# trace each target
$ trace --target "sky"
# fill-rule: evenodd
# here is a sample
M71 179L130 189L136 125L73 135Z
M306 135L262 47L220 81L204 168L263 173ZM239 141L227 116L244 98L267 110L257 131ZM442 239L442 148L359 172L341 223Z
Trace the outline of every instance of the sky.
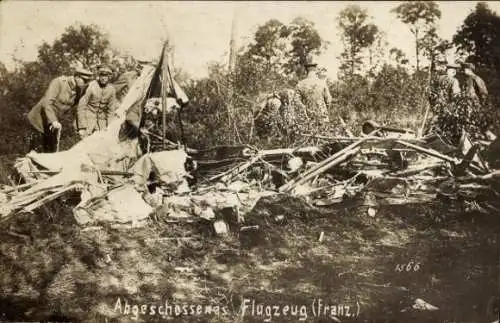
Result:
M322 38L330 43L328 47L317 60L318 64L327 68L327 77L336 78L339 62L337 58L342 50L339 32L336 26L336 18L339 12L349 4L356 3L367 10L373 21L385 34L390 47L397 47L403 50L412 63L415 59L413 39L408 27L399 21L391 10L400 3L395 1L377 2L364 2L264 1L247 2L227 1L150 1L1 1L0 6L0 60L10 69L13 65L12 56L25 60L36 60L37 48L45 41L50 43L63 33L66 27L75 23L95 24L101 27L104 32L108 33L113 47L137 57L148 58L157 58L161 49L162 40L168 35L175 45L175 67L180 68L195 78L207 76L207 64L213 61L227 62L233 17L236 17L236 40L239 47L251 42L257 27L272 19L277 19L284 23L288 23L299 15L312 21ZM476 1L448 1L438 3L442 13L438 32L441 37L451 40L451 38L464 19L475 7ZM500 2L488 2L490 8L496 12L500 13Z

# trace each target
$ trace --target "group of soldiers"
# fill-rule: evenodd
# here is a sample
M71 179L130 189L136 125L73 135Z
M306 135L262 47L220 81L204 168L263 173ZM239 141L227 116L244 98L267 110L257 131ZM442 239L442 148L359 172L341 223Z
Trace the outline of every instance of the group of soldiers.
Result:
M484 139L492 125L492 109L488 96L488 91L485 83L481 77L476 74L475 67L473 63L451 64L443 62L438 67L438 73L432 80L430 88L431 120L427 129L427 133L439 134L447 143L457 146L465 131L472 140ZM317 74L317 64L310 63L305 65L307 72L305 79L301 80L294 89L287 89L272 94L261 102L256 124L260 136L266 138L271 133L280 133L291 142L302 138L304 134L318 135L330 133L336 129L333 125L334 120L330 120L329 111L332 104L332 97L325 80L319 78Z
M52 80L43 97L28 114L28 118L35 131L31 138L30 150L41 146L43 152L53 152L58 150L61 127L60 119L62 115L76 107L75 129L81 139L97 131L104 129L113 119L120 100L140 73L143 65L148 62L140 61L131 70L118 69L118 75L112 81L113 71L109 66L100 66L97 71L97 77L93 79L94 73L78 67L72 76L60 76ZM444 64L446 72L433 79L430 97L432 120L429 131L439 134L451 144L456 145L465 131L475 140L491 126L491 119L488 91L484 82L475 72L475 66L470 63L465 63L460 66L455 64ZM287 89L273 94L265 99L256 120L257 128L260 134L279 131L287 140L292 142L303 134L319 134L328 133L333 129L329 114L332 98L326 81L318 77L317 64L310 62L305 64L306 74L305 78L299 82L294 89Z
M471 139L489 139L484 137L492 123L492 108L488 96L488 91L485 83L482 78L475 73L475 65L471 63L464 63L460 65L456 64L446 64L446 72L436 77L431 85L430 102L433 115L431 125L431 131L441 135L443 139L456 146L462 137L465 131Z
M318 76L317 65L316 63L309 62L304 65L306 72L305 78L298 82L295 88L284 89L265 98L260 103L260 111L256 118L257 131L259 136L264 137L271 133L281 133L286 140L290 142L295 142L303 133L314 134L323 134L332 129L332 124L329 113L332 102L332 96L326 81Z
M51 81L44 95L28 114L28 120L32 127L29 140L29 149L44 152L53 152L58 151L62 127L61 118L68 112L76 112L73 126L81 139L99 130L105 129L110 122L116 117L115 110L119 107L119 102L133 82L139 75L143 65L148 62L139 60L132 69L126 70L123 66L113 70L108 65L102 65L97 68L97 75L86 69L79 67L75 69L73 75L65 75L57 77Z

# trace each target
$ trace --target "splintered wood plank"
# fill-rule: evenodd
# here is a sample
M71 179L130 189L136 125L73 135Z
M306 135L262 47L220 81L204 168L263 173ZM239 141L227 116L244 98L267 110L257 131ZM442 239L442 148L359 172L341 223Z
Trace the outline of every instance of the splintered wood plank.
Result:
M54 200L60 197L65 194L65 193L74 189L77 188L77 185L72 185L51 194L23 208L23 210L30 212L43 205L44 204Z

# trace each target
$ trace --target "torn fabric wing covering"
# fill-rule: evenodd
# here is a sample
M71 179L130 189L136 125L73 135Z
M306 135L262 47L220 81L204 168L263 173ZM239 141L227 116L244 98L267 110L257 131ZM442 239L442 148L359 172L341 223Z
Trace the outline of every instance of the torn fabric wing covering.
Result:
M168 63L165 62L165 56L162 55L157 66L152 73L145 96L146 100L153 98L162 98L162 90L165 86L167 97L167 101L165 104L165 109L168 113L174 105L181 105L186 104L189 100L186 94L176 81L172 77ZM127 112L126 119L126 123L136 129L139 129L142 119L143 113L142 104L132 104ZM164 72L166 72L167 76L163 76ZM165 47L163 51L165 51ZM174 102L167 102L172 101Z
M122 223L131 222L136 223L148 218L149 214L154 210L142 198L139 192L135 190L134 185L127 184L111 190L100 196L81 202L73 211L76 221L81 225L92 224L98 222L118 222Z

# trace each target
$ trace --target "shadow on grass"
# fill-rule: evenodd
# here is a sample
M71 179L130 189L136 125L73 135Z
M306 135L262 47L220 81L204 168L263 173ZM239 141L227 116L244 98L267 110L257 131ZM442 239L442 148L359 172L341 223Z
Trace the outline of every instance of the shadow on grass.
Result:
M314 300L322 299L325 304L346 304L352 309L360 303L360 316L355 318L339 315L342 322L492 322L498 309L498 299L494 298L498 290L498 219L493 215L463 214L446 214L439 204L392 206L381 207L375 217L369 217L365 208L340 206L320 209L309 206L304 200L288 197L262 199L246 218L246 226L258 225L259 229L246 231L223 238L213 236L206 223L186 224L152 224L143 229L120 230L107 227L84 233L75 225L69 209L55 207L62 211L49 217L43 214L20 216L2 225L2 230L14 230L19 236L2 238L1 268L4 305L0 309L2 320L46 320L50 317L70 318L74 321L123 321L124 315L113 320L113 307L118 297L122 297L132 304L150 304L172 299L180 302L217 304L229 308L229 316L182 317L182 322L262 322L262 316L241 316L242 299L250 299L266 305L308 305L308 322L332 322L327 316L313 317L310 306ZM435 311L418 311L410 308L418 297L439 308ZM396 264L420 263L419 270L397 272ZM297 317L273 318L273 322L297 321ZM148 322L162 321L161 316L147 317ZM105 306L108 312L96 310ZM110 263L102 262L109 255Z
M344 304L358 300L362 305L362 310L356 322L490 322L498 317L498 237L499 221L497 215L463 214L448 214L439 203L424 205L389 206L381 208L373 220L360 210L349 209L315 210L304 207L295 207L288 202L276 206L264 205L264 210L273 210L270 214L265 213L264 218L271 219L277 214L283 213L294 219L288 219L285 226L264 227L262 235L280 236L279 241L266 236L264 247L257 246L255 251L263 260L276 255L268 246L291 248L295 254L295 265L275 269L272 289L282 290L281 297L289 300L299 294L310 301L321 297L331 304ZM410 308L418 297L439 308L435 311L421 311ZM268 303L276 297L272 295L260 296L251 292L244 297L260 297L260 301ZM321 243L317 242L317 233L322 231L330 238ZM308 214L285 213L289 209L307 210ZM397 265L404 266L402 271L397 271ZM254 220L266 224L265 219Z

